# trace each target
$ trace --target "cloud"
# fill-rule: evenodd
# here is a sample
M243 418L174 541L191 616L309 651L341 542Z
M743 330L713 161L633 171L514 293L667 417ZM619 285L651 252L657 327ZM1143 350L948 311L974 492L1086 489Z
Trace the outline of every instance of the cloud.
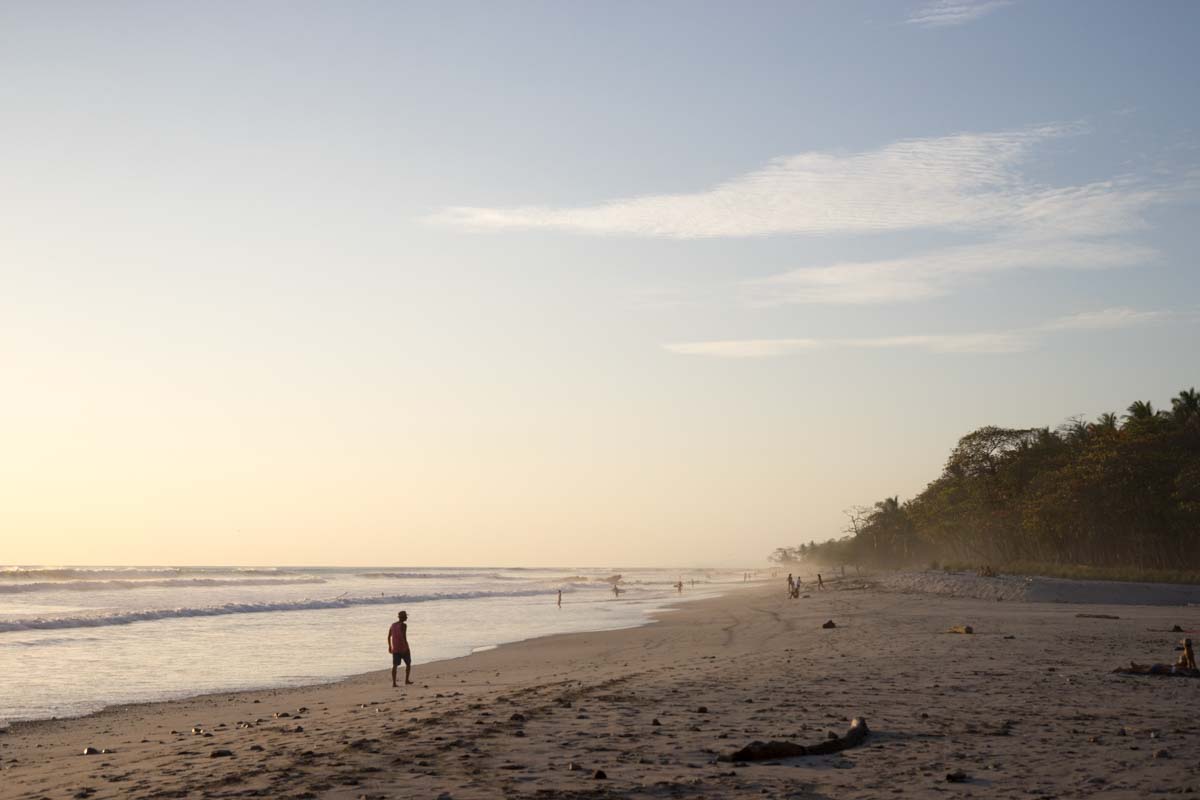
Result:
M1099 269L1130 266L1156 259L1156 250L1130 241L1133 235L1148 228L1144 214L1193 179L1176 177L1153 184L1123 178L1052 187L1029 180L1026 173L1033 150L1049 141L1086 132L1079 124L1052 124L1020 130L912 139L857 153L806 152L776 159L759 169L699 192L634 196L580 207L525 206L506 208L454 206L431 216L433 222L476 231L534 230L683 239L775 236L854 236L920 231L951 235L971 243L866 262L842 261L814 265L743 283L742 296L751 306L796 303L856 304L906 302L945 295L975 275L1015 269Z
M828 342L814 339L764 339L762 340L737 340L681 343L664 345L665 349L679 354L712 356L730 358L763 358L790 354L798 351L815 349L828 346Z
M1058 319L1041 326L1040 330L1047 331L1092 330L1106 330L1124 328L1164 321L1180 316L1174 313L1165 311L1140 311L1128 308L1110 308L1093 312L1086 312Z
M908 23L931 28L957 26L973 21L1006 6L1011 5L1014 0L933 0L912 11L907 19Z
M757 170L697 193L644 195L573 208L534 206L503 208L457 206L444 209L430 218L435 223L476 230L552 230L591 234L689 238L876 233L924 229L976 230L1012 226L1026 214L1038 215L1037 203L1053 201L1053 195L1024 186L1017 168L1037 143L1077 131L1077 126L1051 125L1020 131L960 135L900 141L880 149L847 155L813 151L776 159Z
M1143 311L1127 308L1110 308L1062 317L1036 326L1006 330L963 334L936 334L883 337L723 340L664 344L664 349L679 354L742 359L762 359L821 349L902 349L941 353L999 354L1025 352L1038 346L1046 335L1065 331L1094 331L1126 328L1168 320L1175 316L1171 311Z
M1128 266L1149 261L1157 256L1155 249L1126 242L1047 237L1001 240L938 250L920 255L864 262L841 262L824 266L800 269L743 283L743 298L752 306L774 306L788 304L872 304L910 301L946 295L957 284L975 275L1013 269L1098 269Z

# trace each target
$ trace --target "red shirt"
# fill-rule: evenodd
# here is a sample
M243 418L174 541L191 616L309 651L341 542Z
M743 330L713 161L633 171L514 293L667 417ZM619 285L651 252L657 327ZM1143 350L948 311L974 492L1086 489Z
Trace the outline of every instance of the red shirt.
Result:
M403 653L408 652L409 648L406 637L406 624L398 621L391 625L389 632L389 653Z

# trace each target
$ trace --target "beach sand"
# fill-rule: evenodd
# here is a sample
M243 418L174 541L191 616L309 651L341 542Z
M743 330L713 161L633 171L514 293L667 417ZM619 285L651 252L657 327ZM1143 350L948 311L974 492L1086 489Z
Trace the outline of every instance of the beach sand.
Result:
M1200 608L1015 602L885 591L848 580L831 590L788 601L781 582L679 606L651 625L632 630L564 635L518 643L443 663L420 664L420 614L411 621L416 686L393 691L386 670L319 687L207 696L180 701L114 708L85 718L14 725L0 736L0 796L7 798L295 797L378 798L614 797L619 798L776 797L1129 797L1200 789L1200 679L1113 676L1111 670L1133 659L1167 661L1179 636L1170 627L1200 628ZM746 765L715 760L757 739L813 744L844 731L853 716L865 717L872 732L863 745L837 754ZM972 625L973 635L945 633L953 625ZM380 643L391 619L380 613ZM967 780L948 783L946 774L960 771ZM1080 613L1113 615L1120 619L1076 617ZM83 756L85 746L112 752Z

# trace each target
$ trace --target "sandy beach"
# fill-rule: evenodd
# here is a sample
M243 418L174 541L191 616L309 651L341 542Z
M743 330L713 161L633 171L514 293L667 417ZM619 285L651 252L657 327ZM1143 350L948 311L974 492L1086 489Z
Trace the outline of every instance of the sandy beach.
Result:
M1137 798L1200 788L1200 726L1194 718L1200 680L1117 676L1111 670L1130 661L1171 660L1176 624L1187 630L1200 625L1196 607L998 601L886 590L850 580L794 601L775 583L681 606L643 628L530 640L438 664L420 664L420 620L409 629L417 661L414 686L393 691L384 670L325 686L221 695L111 709L85 718L18 724L0 734L0 796L7 798L290 797L294 798L705 797L879 798L900 796L1083 797ZM852 717L865 717L872 732L862 745L839 753L750 764L717 760L756 739L814 744L846 731ZM973 635L946 633L954 625L972 625ZM389 619L381 613L381 642Z

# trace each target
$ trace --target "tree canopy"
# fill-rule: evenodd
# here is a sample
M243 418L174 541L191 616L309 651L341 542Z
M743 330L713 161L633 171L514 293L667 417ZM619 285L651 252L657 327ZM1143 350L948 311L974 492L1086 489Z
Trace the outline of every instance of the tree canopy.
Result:
M1022 562L1156 569L1200 569L1200 393L1188 388L1172 399L1170 411L1157 410L1148 401L1133 401L1122 416L1107 412L1091 423L1075 418L1055 428L1012 429L986 426L961 437L941 472L920 494L902 503L897 496L847 511L850 521L842 538L775 551L771 560L900 567L939 559L999 565Z

